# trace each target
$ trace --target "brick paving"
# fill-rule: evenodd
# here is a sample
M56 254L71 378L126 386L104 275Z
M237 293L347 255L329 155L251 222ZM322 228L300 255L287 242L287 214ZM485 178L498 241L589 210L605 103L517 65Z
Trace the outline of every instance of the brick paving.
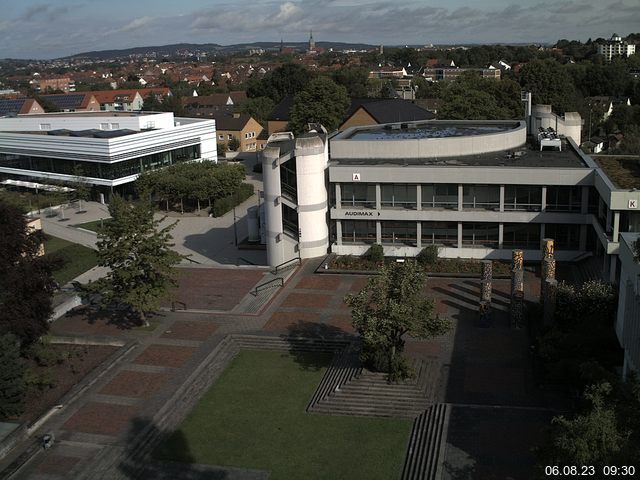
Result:
M259 315L245 315L167 312L155 318L159 324L156 329L144 333L131 330L127 324L114 323L113 318L90 318L79 314L53 323L52 333L60 335L97 336L117 336L138 341L141 345L61 415L51 419L46 428L54 432L67 449L76 448L79 456L84 456L73 471L87 474L81 478L93 478L93 452L109 444L128 450L128 434L132 426L140 424L141 418L152 418L194 370L228 333L239 332L312 336L342 336L353 333L349 310L342 300L345 295L359 291L367 282L366 276L353 275L312 274L319 261L305 263L282 289L274 290L275 296ZM492 412L495 405L528 406L543 405L532 384L526 332L510 330L505 311L508 306L509 280L494 280L494 320L487 329L477 325L477 310L480 284L478 279L429 278L425 294L435 299L436 312L451 319L455 328L445 337L423 341L407 340L405 353L414 358L437 358L445 367L438 394L440 400L456 404L456 417L452 424L451 444L446 459L458 473L445 478L459 478L465 467L465 458L472 458L478 472L495 460L506 466L505 455L488 455L506 444L512 459L523 459L525 466L532 436L510 442L520 430L525 435L539 431L546 415L510 413L506 422L477 408L461 405L473 403L490 406L487 411ZM230 312L262 277L265 270L209 268L185 269L177 296L192 309L207 309ZM57 460L53 451L32 463L31 472L35 473ZM528 273L525 280L527 299L535 298L539 289L539 280L533 280ZM83 435L92 447L83 449L63 442ZM53 478L63 478L73 465L61 473L46 471ZM479 443L463 436L468 430L482 439ZM114 471L108 469L96 478L110 478ZM501 435L492 434L492 427Z
M148 398L154 394L167 383L170 377L168 374L122 370L106 385L98 393L107 395Z
M62 428L66 430L93 434L117 436L127 432L131 420L136 416L139 411L139 407L125 405L90 402L80 408L70 419L66 421Z
M209 321L187 321L177 320L164 330L161 338L168 338L184 340L204 340L210 337L220 326Z
M77 457L74 457L52 454L43 457L41 461L39 461L36 468L36 472L39 474L54 475L64 476L81 460Z
M265 270L244 269L194 268L180 268L179 285L173 294L175 300L185 303L188 309L196 309L230 311L263 277Z
M196 352L196 348L178 346L164 345L149 345L132 363L178 368L185 364Z

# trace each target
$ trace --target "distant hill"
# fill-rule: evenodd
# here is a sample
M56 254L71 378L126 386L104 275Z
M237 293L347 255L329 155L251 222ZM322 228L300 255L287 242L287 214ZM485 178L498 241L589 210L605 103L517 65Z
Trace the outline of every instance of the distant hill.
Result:
M187 50L192 52L229 54L240 52L244 50L261 48L266 50L279 48L281 42L252 42L225 46L213 43L203 44L198 44L184 43L160 46L156 46L134 47L126 49L118 49L95 51L81 53L65 57L66 59L83 58L99 60L123 58L133 55L141 55L139 56L154 54L157 56L172 56L181 51ZM358 43L354 44L341 42L316 42L316 46L327 50L331 48L338 50L352 49L359 50L376 48L378 46ZM296 42L292 43L285 43L284 47L303 49L307 47L307 42Z

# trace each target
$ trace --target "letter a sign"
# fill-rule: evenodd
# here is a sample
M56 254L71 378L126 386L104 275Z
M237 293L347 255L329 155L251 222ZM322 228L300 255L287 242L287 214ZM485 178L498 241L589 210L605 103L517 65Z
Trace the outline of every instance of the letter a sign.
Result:
M361 179L360 173L352 173L352 181L360 181Z

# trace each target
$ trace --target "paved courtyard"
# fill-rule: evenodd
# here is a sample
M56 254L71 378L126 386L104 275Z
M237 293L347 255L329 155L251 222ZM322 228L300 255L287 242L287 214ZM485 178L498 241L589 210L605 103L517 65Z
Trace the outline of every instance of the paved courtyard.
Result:
M109 316L83 313L62 318L53 324L52 334L104 341L116 339L133 346L130 351L122 347L123 355L119 362L99 377L86 392L49 419L41 431L55 431L57 442L52 449L38 453L21 473L21 478L45 479L80 478L126 478L126 466L111 465L103 459L126 452L134 435L145 428L154 428L152 419L228 333L255 333L263 335L291 335L325 337L350 337L355 334L350 321L350 312L343 299L346 294L357 292L367 281L366 276L314 274L318 260L304 263L257 315L232 315L231 310L262 278L265 270L249 268L192 269L182 276L177 295L191 307L203 310L198 313L164 311L152 318L152 329L139 329ZM476 311L480 289L479 279L431 278L425 293L435 299L436 312L452 319L456 328L446 336L432 340L407 342L407 354L419 358L437 358L442 366L437 392L438 401L453 404L445 461L449 478L523 478L532 461L529 450L549 416L549 405L533 384L526 331L510 329L507 317L509 280L494 281L495 312L490 326L478 326ZM527 298L535 298L538 287L531 275L526 276ZM260 478L256 472L228 472L231 478ZM211 467L198 466L203 478L228 478L213 475Z

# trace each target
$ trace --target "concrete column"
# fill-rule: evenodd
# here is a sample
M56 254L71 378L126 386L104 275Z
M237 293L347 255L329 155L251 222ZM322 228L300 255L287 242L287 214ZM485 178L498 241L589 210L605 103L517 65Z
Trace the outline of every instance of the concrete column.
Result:
M464 186L461 184L459 184L458 187L458 211L462 211L463 209L463 202Z
M580 227L579 240L579 250L582 251L586 251L587 233L587 225L581 225Z
M342 245L342 220L336 220L336 241L337 245Z
M416 223L416 234L417 238L416 240L416 244L418 248L422 248L421 237L421 223L422 222L418 221Z
M546 211L547 199L547 188L546 186L542 186L541 189L541 210L542 212Z
M381 208L381 186L378 182L375 186L376 200L376 204L375 202L376 208L376 210L380 210Z
M380 221L376 221L376 243L378 244L382 244L381 235L381 223Z
M613 214L613 234L612 241L617 243L618 241L619 243L619 237L620 215L620 211L614 211Z
M264 197L264 208L266 229L267 249L267 261L270 266L276 266L287 260L283 240L283 231L281 193L281 187L280 166L279 159L280 149L276 147L266 147L262 154Z
M584 186L582 187L581 198L581 214L587 214L588 212L589 189L589 187L588 186Z
M342 208L341 203L341 184L336 182L335 187L335 194L336 206L337 210Z
M499 210L500 212L504 212L505 198L505 187L504 185L500 185L499 194ZM500 244L502 243L500 239Z
M498 248L501 249L503 248L504 225L503 223L499 223L498 238Z
M422 210L422 191L421 186L422 185L418 184L416 186L416 201L417 203L416 207L418 211Z
M462 224L460 221L458 224L458 248L462 248L463 244L462 243L462 235L463 237L462 228Z

